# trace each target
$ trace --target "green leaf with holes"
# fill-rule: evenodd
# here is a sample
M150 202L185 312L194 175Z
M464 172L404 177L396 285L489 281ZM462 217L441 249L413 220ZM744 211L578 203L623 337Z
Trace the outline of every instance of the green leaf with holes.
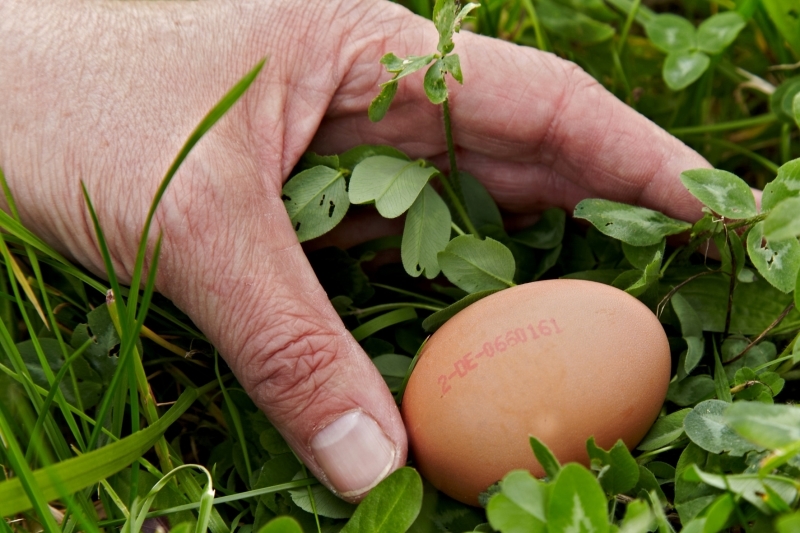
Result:
M436 0L433 10L432 20L439 34L438 52L442 54L447 54L455 47L452 38L455 31L456 10L457 6L455 0Z
M448 243L451 232L451 215L445 203L439 195L430 185L426 185L409 210L406 217L401 248L401 258L406 272L414 278L424 274L428 279L432 279L438 275L440 270L437 254L445 249Z
M373 122L378 122L384 118L396 94L398 88L398 84L396 81L392 81L385 84L383 84L379 93L371 102L368 109L368 117Z
M437 169L430 167L426 167L423 161L410 161L382 155L367 158L360 162L354 169L350 181L349 196L352 203L359 204L374 202L379 213L386 218L396 218L409 209L432 176L436 175Z
M431 54L424 56L409 56L405 58L401 58L392 53L388 53L382 57L381 62L385 67L388 72L395 74L395 76L391 81L384 84L385 85L417 72L434 60L436 54Z
M283 188L282 198L300 243L322 235L334 228L344 217L349 207L350 203L346 188L346 182L343 173L326 166L316 166L300 173L289 180Z
M424 77L423 87L427 96L431 103L439 105L446 100L448 95L446 83L444 77L445 71L442 59L437 59L428 69Z
M751 228L747 238L747 249L751 260L761 275L772 285L783 292L788 294L794 290L800 266L800 244L797 239L793 239L764 242L764 222L760 222Z
M665 236L681 233L691 228L691 224L668 217L659 212L644 208L602 199L588 199L580 202L575 208L574 217L587 220L595 226L600 232L634 246L648 246L658 244Z
M459 84L463 84L463 75L461 70L460 59L457 54L451 54L442 58L442 69L451 75Z

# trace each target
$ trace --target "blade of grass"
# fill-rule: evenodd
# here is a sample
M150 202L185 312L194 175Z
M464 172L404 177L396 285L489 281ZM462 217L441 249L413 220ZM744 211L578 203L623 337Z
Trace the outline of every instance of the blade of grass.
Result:
M150 389L138 351L134 345L132 349L131 357L134 363L134 369L143 407L143 413L147 421L151 426L159 420L155 399ZM170 448L163 436L155 443L156 451L164 471L171 471L174 466L179 466L183 464L181 457ZM146 313L146 306L153 292L158 258L159 258L161 239L156 242L156 248L153 260L153 266L150 270L143 297L143 312L133 330L140 327ZM180 488L190 501L200 500L203 496L204 492L190 473L181 471L177 476L180 482ZM216 510L212 510L208 524L214 533L224 533L229 531L228 526ZM109 313L119 332L119 317L116 313L116 308L109 308Z
M136 434L140 429L140 423L139 405L140 401L137 388L137 384L135 374L135 368L129 368L128 373L128 382L130 402L130 412L131 434ZM131 466L130 475L130 502L132 507L136 497L137 491L134 489L139 486L139 465L138 461L134 461ZM128 363L132 367L134 363L133 358L129 358Z
M386 313L375 318L355 328L351 333L356 340L360 341L383 329L404 321L416 319L418 315L413 308L409 306Z
M630 10L628 11L624 25L620 35L619 44L617 51L618 55L621 56L626 45L629 32L641 4L641 0L634 0Z
M213 483L211 475L206 468L200 465L182 465L172 470L159 480L154 485L142 501L137 498L131 509L129 517L122 528L121 533L139 532L146 520L148 511L158 494L169 482L174 477L181 471L190 468L197 468L201 470L206 474L207 482L204 498L200 502L201 515L198 521L198 529L195 531L201 531L201 525L205 525L202 531L206 530L209 511L209 502L206 502L204 514L203 509L204 499L208 500L207 494L211 493L211 501L213 501Z
M253 474L250 461L248 449L238 409L230 397L227 388L221 379L219 371L219 359L218 352L214 349L215 373L217 377L224 400L226 402L242 452L248 477L246 481L248 485L253 482Z
M35 309L46 328L50 329L50 325L40 304L32 288L25 275L22 271L17 261L13 255L9 254L8 259L13 273L17 281L22 288L24 292Z
M55 481L60 481L65 489L71 492L78 491L112 475L142 456L185 411L190 407L197 397L197 390L187 389L167 413L155 424L135 434L99 449L35 471L27 481L37 483L45 502L61 496ZM21 473L14 467L20 477L11 479L0 483L0 516L10 516L33 508L38 502L30 500L26 491L22 491ZM5 422L0 412L0 423ZM0 426L5 436L6 428ZM20 451L18 457L23 458Z
M0 323L0 347L5 352L16 372L26 378L20 382L33 404L37 414L42 412L42 399L32 391L33 379L4 323ZM47 436L57 455L60 460L70 457L69 449L61 432L52 417L48 416L46 430ZM30 332L32 327L26 313L16 284L9 266L6 261L7 273L7 279L12 286L19 309L25 321ZM53 382L54 376L42 353L37 339L34 343L40 363L45 360L42 367L49 384ZM56 392L59 407L63 410L67 410L69 405L58 388ZM4 241L0 236L0 251L4 256L9 253ZM68 422L73 417L65 417ZM72 429L77 430L77 424Z
M87 450L92 450L96 448L100 433L100 429L104 424L113 400L117 395L123 375L127 369L127 360L131 351L129 347L131 343L127 329L120 331L121 347L117 367L102 398L96 417L99 423L94 428L89 439ZM125 314L125 306L122 297L112 297L121 294L119 283L114 270L107 244L94 207L84 184L81 184L85 202L90 213L96 236L109 280L112 288L109 295L114 301L109 303L107 298L109 313L112 313L112 307L119 314Z
M140 333L141 337L147 338L163 348L183 358L187 356L187 351L171 343L144 325L142 325Z
M65 265L72 265L69 261L22 225L21 223L17 221L4 211L0 210L0 227L5 231L19 239L21 243L27 243L47 256Z
M668 132L676 136L696 134L717 132L751 128L757 126L771 124L777 122L777 114L769 113L744 119L713 124L684 127L674 128L669 129Z
M117 307L118 317L126 317L119 321L120 338L122 340L118 366L108 390L102 401L98 420L104 420L108 410L111 395L118 385L120 374L125 362L135 347L135 342L125 342L130 336L130 330L137 321L143 322L144 313L140 312L138 320L136 314L138 294L145 258L150 227L157 207L166 189L180 166L191 150L207 131L224 115L249 87L263 67L266 59L263 59L223 97L194 130L174 161L160 185L151 204L143 229L132 277L127 308L123 302L122 295L99 222L85 186L82 184L84 198L88 206L113 293ZM97 425L90 439L90 449L96 444L99 433Z
M522 2L534 28L537 45L538 48L543 51L549 51L545 35L541 26L540 21L534 6L532 0L522 0Z
M311 485L306 487L309 500L314 517L318 533L322 533L319 517L316 506L316 501ZM301 466L301 470L304 477L308 478L309 477L307 469L305 465L300 461Z
M46 288L39 263L34 248L29 244L24 242L24 247L40 291L45 306L47 319L44 315L40 305L26 279L24 285L20 282L29 299L36 309L45 325L52 330L61 350L62 356L65 360L69 355L68 350L60 331ZM13 196L3 173L0 168L0 184L13 218L21 224L21 219ZM83 409L77 378L70 366L69 371L73 392L78 408ZM81 448L85 450L85 442L82 433L73 431L73 435ZM67 418L71 429L77 426L68 411L64 413ZM84 425L83 431L88 434L88 427ZM31 337L35 336L35 332L31 332ZM20 266L16 265L18 271ZM16 261L12 255L12 260Z
M136 311L138 292L145 260L146 251L150 228L157 208L167 188L180 166L197 143L227 112L234 105L250 86L263 68L267 58L264 58L233 87L223 97L209 112L191 134L171 165L155 194L145 221L130 285L131 289L129 300L130 309L128 319L133 323Z
M32 459L32 444L37 441L40 437L39 433L43 426L53 400L57 391L71 364L80 357L92 343L93 339L90 338L69 357L65 361L62 367L57 374L45 399L30 437L30 443L26 452L25 457L26 462L30 463Z
M777 173L779 166L768 159L740 145L723 139L711 138L704 138L696 140L699 143L705 143L723 148L745 156L760 164L761 165L772 173Z
M2 372L18 383L24 386L28 380L21 377L16 373L4 365L0 364L0 372ZM200 387L189 387L197 390L199 395L202 397L218 387L218 382L216 379ZM69 404L70 411L76 416L84 420L93 426L97 424L96 420ZM34 384L29 387L40 397L47 397L49 390ZM110 431L103 427L101 431L105 437L109 438L113 442L121 440ZM145 465L152 474L158 477L164 475L154 467L151 469L146 461L142 460ZM229 374L222 376L222 380L226 381L233 378L233 374ZM35 395L27 397L34 399ZM0 448L0 453L2 453L2 448Z
M0 302L0 319L12 335L12 340L16 341L16 335L13 334L16 332L16 319L14 315L13 298L8 292L8 283L5 277L0 275L0 295L2 298L2 302Z
M79 281L91 287L101 294L106 294L110 288L105 284L78 268L62 257L58 256L57 252L52 251L53 257L44 251L40 250L45 256L39 257L39 261L60 270L63 275L70 276ZM193 337L204 340L206 340L204 336L198 331L189 325L181 321L170 313L156 305L151 304L150 309L162 317L186 332ZM18 244L24 246L25 242L17 236L12 234L4 236L9 243ZM9 215L0 209L0 229L8 231L8 228L3 226L3 215L7 216ZM125 287L121 287L122 295L127 296L129 291ZM61 257L57 260L55 257ZM45 249L46 245L42 244Z
M120 511L125 518L128 518L130 515L129 509L125 505L121 498L106 479L101 479L100 483L106 494L111 500L114 504L116 508ZM104 507L108 513L110 508L104 504Z
M10 505L5 498L0 497L0 517L8 516L29 509L33 508L38 515L40 523L47 533L56 533L59 529L50 511L45 493L41 485L43 480L38 479L30 469L15 436L12 432L8 423L5 409L0 401L0 437L2 437L2 443L6 449L6 455L14 471L18 477L0 484L0 496L2 492L2 486L10 483L14 483L14 488L17 496L25 499L28 505L24 509L19 509L14 512L5 512Z
M268 487L216 498L212 502L216 505L257 497L263 495L319 484L319 481L314 478L306 478ZM153 518L195 509L201 507L199 502L169 508L152 512L147 515L147 518ZM122 524L125 520L106 520L98 523L98 527L109 527Z

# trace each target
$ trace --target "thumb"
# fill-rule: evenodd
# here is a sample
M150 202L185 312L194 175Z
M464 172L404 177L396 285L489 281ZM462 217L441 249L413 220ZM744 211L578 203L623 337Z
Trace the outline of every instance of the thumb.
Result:
M214 207L216 212L231 214L196 226L192 232L203 237L173 235L171 239L177 249L169 255L185 255L185 260L169 261L180 267L168 269L170 297L177 301L217 347L248 394L263 411L314 475L341 497L356 502L388 474L405 463L407 450L406 434L395 402L377 369L340 320L319 283L298 242L278 192L254 194L229 188L217 201L231 205ZM184 242L192 242L191 251L179 248ZM252 198L266 198L265 202L252 202Z

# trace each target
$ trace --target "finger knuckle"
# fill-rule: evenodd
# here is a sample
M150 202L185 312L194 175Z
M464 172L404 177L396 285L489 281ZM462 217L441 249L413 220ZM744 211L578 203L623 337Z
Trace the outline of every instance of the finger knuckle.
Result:
M340 335L327 329L309 317L296 316L285 316L271 329L269 337L266 342L260 343L264 347L253 359L252 369L253 388L263 405L269 405L271 411L278 416L298 416L309 406L317 403L331 381L335 379L338 369L338 354L342 345Z

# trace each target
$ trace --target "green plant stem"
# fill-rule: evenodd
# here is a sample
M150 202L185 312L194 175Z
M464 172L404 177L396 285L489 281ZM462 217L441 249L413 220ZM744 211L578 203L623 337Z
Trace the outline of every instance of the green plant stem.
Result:
M663 277L667 269L678 254L680 250L680 248L675 248L670 255L664 263L660 271L660 277Z
M781 155L781 160L783 164L784 164L791 160L791 135L792 125L787 123L782 126L780 139Z
M443 174L439 172L439 178L450 200L458 215L462 220L468 231L479 238L481 237L479 233L472 223L461 200L457 195L449 179Z
M531 20L535 33L536 40L538 48L543 51L548 51L548 49L543 31L537 14L534 6L532 0L521 0L527 13Z
M667 131L672 134L677 136L715 132L743 129L776 122L778 117L772 113L768 113L759 116L743 119L707 125L703 125L687 127L672 128Z
M464 198L460 183L456 158L454 141L452 135L451 116L449 106L449 98L446 98L442 104L444 126L450 165L450 169L448 178L441 173L439 174L440 180L453 206L469 232L480 238L480 234L474 226L467 213L464 204Z
M451 222L451 228L460 236L465 235L465 233L455 222Z
M25 454L25 459L27 463L31 463L33 456L34 445L38 442L41 437L40 432L43 427L56 393L62 381L68 370L74 361L83 355L83 354L90 346L94 339L87 339L87 341L73 353L70 357L66 359L51 385L50 390L43 404L33 429L30 434L30 442L27 450Z
M618 55L622 56L621 55L625 47L629 32L633 22L641 4L641 0L634 0L633 4L630 10L627 15L620 37L619 45L617 51Z
M736 272L737 270L736 257L731 243L730 236L727 226L723 224L725 235L726 245L730 254L731 270L729 277L729 287L727 309L723 337L727 337L729 333L733 307L733 299L737 278Z
M218 364L219 360L218 352L214 349L214 367L216 376L219 382L221 392L228 409L229 414L233 423L235 432L241 448L243 458L245 463L245 467L249 480L253 479L253 472L250 460L250 457L239 412L235 404L232 400L224 383L222 382Z
M627 103L633 107L634 101L632 94L631 88L623 67L621 61L619 54L616 49L612 45L611 49L611 53L615 69L621 80L626 94Z
M768 159L754 152L735 143L723 139L711 138L703 138L702 140L698 139L698 142L701 142L727 149L745 156L760 164L773 173L777 173L779 166Z
M138 389L139 399L143 408L142 412L149 426L154 424L159 418L155 399L152 394L142 363L140 355L137 347L133 346L129 358L132 362L130 368L134 375L131 379L135 379L135 384ZM159 458L161 469L165 472L171 471L175 466L171 461L166 439L162 436L155 444L156 453ZM117 308L111 302L107 307L111 320L117 332L122 340L123 334L120 317ZM135 401L133 397L131 402Z
M446 303L436 299L427 296L403 289L379 283L371 283L372 287L380 288L422 300L427 301L432 304L441 306L446 308L447 304Z
M679 447L675 445L669 445L664 447L644 453L636 458L636 462L639 464L644 464L649 461L644 460L649 458L674 449Z
M741 220L727 224L728 230L734 230L746 226L751 226L765 219L768 213L762 213L750 218ZM706 231L699 234L682 248L683 253L691 253L703 242L709 239L713 236L710 231Z
M458 175L458 170L455 152L454 140L452 135L451 116L449 106L449 96L442 103L444 125L449 158L450 168L449 175L452 177ZM460 199L461 195L460 184L456 184L457 178L453 178L453 187Z
M147 338L163 348L183 358L187 358L187 351L169 342L159 335L157 334L147 327L143 325L139 333L140 337Z
M787 356L792 355L795 344L800 340L800 331L795 336L792 341L790 341L781 353L776 359L780 359ZM780 374L783 374L791 370L794 365L794 361L788 361L775 371Z
M394 303L382 304L362 309L358 309L340 314L340 316L352 316L363 317L378 313L385 311L404 308L411 308L422 309L436 312L441 311L444 307L421 303L415 302L400 302L398 303Z
M309 501L311 505L315 520L318 533L322 533L318 512L317 511L315 498L310 484L306 488ZM306 467L301 461L301 471L304 478L310 478Z
M761 341L776 327L780 324L783 320L795 307L795 303L793 300L770 325L763 331L738 354L724 363L727 364L731 363L741 358L748 353L748 351Z

